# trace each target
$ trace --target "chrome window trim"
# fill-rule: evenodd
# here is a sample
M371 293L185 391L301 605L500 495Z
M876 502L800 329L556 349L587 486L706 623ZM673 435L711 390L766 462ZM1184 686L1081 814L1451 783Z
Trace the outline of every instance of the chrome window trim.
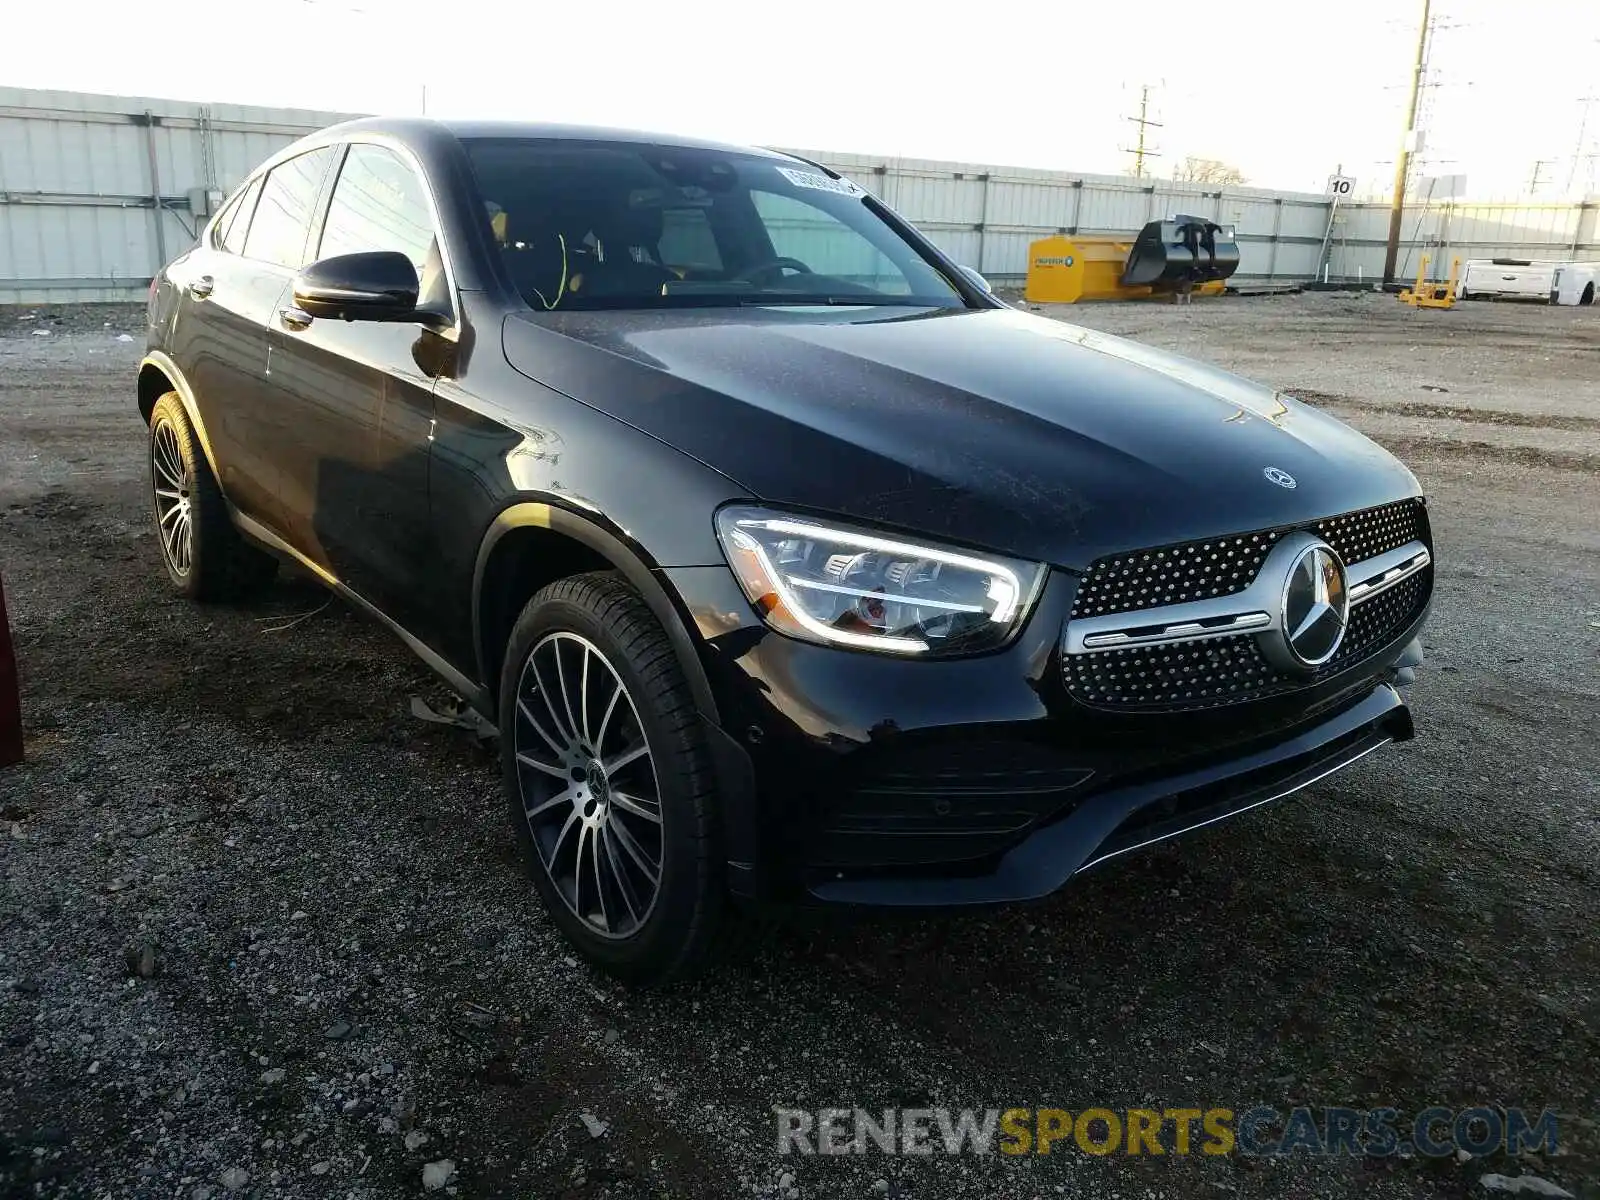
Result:
M1268 633L1282 625L1280 592L1285 571L1305 546L1324 541L1311 532L1299 531L1282 538L1264 560L1254 580L1245 590L1229 595L1157 607L1074 619L1067 623L1062 641L1065 654L1078 655L1117 649L1201 641L1247 633ZM1400 548L1345 567L1351 607L1378 595L1430 565L1431 555L1423 542L1414 541Z

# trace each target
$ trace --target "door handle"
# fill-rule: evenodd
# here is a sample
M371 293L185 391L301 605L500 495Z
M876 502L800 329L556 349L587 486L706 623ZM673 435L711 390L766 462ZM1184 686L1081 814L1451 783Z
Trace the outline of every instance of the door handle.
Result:
M286 306L279 309L279 319L285 327L293 331L300 331L309 327L313 320L311 315L298 307Z
M188 285L188 290L193 299L204 300L212 294L215 284L213 277L205 275L191 281Z

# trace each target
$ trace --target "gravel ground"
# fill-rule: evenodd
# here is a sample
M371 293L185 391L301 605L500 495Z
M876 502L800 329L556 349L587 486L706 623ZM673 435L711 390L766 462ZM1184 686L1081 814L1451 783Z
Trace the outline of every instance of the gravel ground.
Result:
M699 984L633 995L575 963L540 912L516 861L491 754L464 733L414 721L407 698L443 693L395 641L292 575L252 608L196 608L169 595L146 514L143 432L131 399L140 315L123 307L0 313L0 557L21 656L29 762L0 774L0 1196L388 1196L547 1197L1461 1197L1486 1193L1485 1174L1536 1174L1581 1197L1600 1197L1600 783L1600 312L1474 304L1449 312L1410 312L1386 296L1319 295L1072 309L1072 319L1216 361L1321 403L1406 455L1431 494L1441 569L1423 676L1412 690L1419 740L1375 755L1291 802L1129 858L1040 906L963 920L792 927ZM1251 1105L1546 1106L1561 1115L1561 1152L1518 1160L1155 1158L779 1158L771 1106Z

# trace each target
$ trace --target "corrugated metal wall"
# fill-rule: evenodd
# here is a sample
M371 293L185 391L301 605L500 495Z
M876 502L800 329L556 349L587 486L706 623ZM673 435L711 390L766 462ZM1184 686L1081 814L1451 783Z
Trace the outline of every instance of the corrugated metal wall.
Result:
M1401 250L1396 273L1405 280L1414 277L1420 255L1430 255L1429 277L1447 277L1451 258L1458 256L1464 260L1501 257L1554 260L1591 260L1600 258L1600 204L1593 200L1583 204L1541 204L1533 202L1479 202L1453 201L1426 206L1408 206L1403 213ZM1390 217L1388 204L1344 204L1335 215L1329 260L1332 278L1370 280L1381 278Z
M186 247L205 218L207 191L227 192L259 161L300 135L345 118L344 114L0 88L0 303L139 298L158 265ZM824 152L804 152L856 180L929 234L951 256L1001 283L1021 281L1030 242L1055 233L1133 233L1149 220L1180 211L1235 225L1242 250L1238 280L1308 280L1317 270L1329 226L1330 202L1323 196L984 165ZM1446 270L1450 256L1553 258L1600 257L1596 202L1583 205L1453 203L1406 210L1400 274L1413 274L1418 253L1430 253ZM1371 279L1381 274L1388 206L1357 202L1341 206L1333 226L1327 273L1334 279Z
M1319 195L1246 188L1225 189L1166 181L922 160L804 151L805 156L827 164L869 189L928 234L953 257L998 282L1018 281L1025 275L1029 243L1054 233L1134 233L1148 221L1176 213L1194 214L1235 226L1241 249L1240 278L1308 280L1315 270L1327 224L1329 202Z
M187 247L205 220L206 202L190 198L191 189L228 192L261 159L311 130L345 118L340 114L6 88L0 88L0 303L139 299L158 265Z

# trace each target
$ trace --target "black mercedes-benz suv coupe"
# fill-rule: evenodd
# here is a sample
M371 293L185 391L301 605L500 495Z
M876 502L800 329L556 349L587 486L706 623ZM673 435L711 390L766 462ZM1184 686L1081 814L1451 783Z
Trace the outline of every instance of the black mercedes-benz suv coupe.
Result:
M472 707L496 724L512 823L549 916L594 963L635 982L670 978L705 961L744 902L940 909L1038 899L1112 857L1293 793L1413 730L1397 688L1414 673L1434 572L1428 512L1413 474L1373 442L1287 395L1122 339L1013 310L861 186L796 156L640 134L543 126L369 118L298 141L259 167L152 286L137 401L148 423L153 519L172 585L199 601L244 596L290 559L391 629Z

